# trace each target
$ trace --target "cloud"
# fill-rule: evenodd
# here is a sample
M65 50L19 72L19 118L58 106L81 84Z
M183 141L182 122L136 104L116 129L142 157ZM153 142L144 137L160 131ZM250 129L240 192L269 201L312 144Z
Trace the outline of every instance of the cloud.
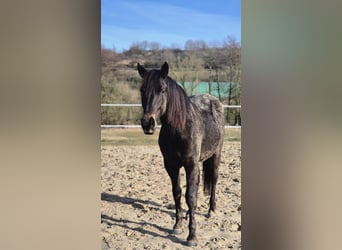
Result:
M114 47L120 51L124 49L128 49L130 45L134 42L141 41L153 41L158 42L165 46L169 46L174 43L183 44L189 39L189 37L167 32L162 32L154 30L143 29L139 28L126 28L114 26L107 26L107 25L103 27L102 26L103 32L101 40L102 44L106 47Z
M143 41L143 40L159 42L164 45L168 45L174 43L182 44L189 39L210 41L223 39L228 35L233 35L239 42L241 34L241 25L240 18L234 16L202 12L187 8L160 2L141 2L141 4L135 4L131 2L117 0L105 6L102 10L102 43L105 45L112 41L112 44L123 44L117 47L123 47L128 48L129 44L135 41Z

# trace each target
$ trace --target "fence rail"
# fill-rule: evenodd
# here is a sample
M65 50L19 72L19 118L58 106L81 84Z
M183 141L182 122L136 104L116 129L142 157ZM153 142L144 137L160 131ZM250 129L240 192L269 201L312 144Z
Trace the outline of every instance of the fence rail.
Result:
M108 107L141 107L141 104L101 104L101 106Z
M101 128L139 128L142 126L140 125L114 125L108 124L102 125L101 123ZM140 107L143 105L139 104L101 104L101 107ZM241 105L222 105L224 109L225 108L241 108ZM225 128L241 128L241 126L239 125L225 125ZM160 125L156 127L159 127L160 129Z

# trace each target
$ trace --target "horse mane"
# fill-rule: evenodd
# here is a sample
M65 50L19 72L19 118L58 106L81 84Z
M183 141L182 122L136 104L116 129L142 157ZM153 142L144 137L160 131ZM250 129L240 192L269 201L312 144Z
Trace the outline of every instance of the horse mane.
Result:
M182 130L185 128L186 118L188 108L189 104L189 99L183 88L180 87L174 80L167 76L166 80L168 84L168 99L166 111L166 121L173 127L178 130Z

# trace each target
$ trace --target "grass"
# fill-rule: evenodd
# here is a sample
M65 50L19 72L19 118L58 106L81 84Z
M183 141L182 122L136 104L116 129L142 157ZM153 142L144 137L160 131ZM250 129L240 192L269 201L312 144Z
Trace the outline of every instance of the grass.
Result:
M107 128L105 129L101 129L101 145L116 145L114 146L123 145L158 145L159 128L156 130L155 134L151 135L145 135L142 130L143 129L137 128L133 128L135 129L129 128L125 129L111 128ZM225 142L240 142L241 138L241 129L230 129L226 128L225 131L225 139L224 137Z
M241 129L235 128L226 128L225 131L225 136L224 141L227 142L241 142Z
M142 130L143 129L137 128L108 128L106 129L101 129L101 145L157 145L158 143L159 130L157 130L155 134L151 135L145 135Z

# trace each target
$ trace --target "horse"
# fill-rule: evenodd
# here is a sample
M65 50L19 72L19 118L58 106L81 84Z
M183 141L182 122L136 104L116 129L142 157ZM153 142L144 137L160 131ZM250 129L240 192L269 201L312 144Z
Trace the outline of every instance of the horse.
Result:
M171 179L173 196L175 204L176 214L176 220L173 230L173 234L178 234L182 233L182 216L181 199L182 191L180 185L180 168L184 167L186 175L186 189L185 198L189 209L187 213L189 217L189 233L186 242L188 246L196 246L198 242L196 235L196 229L195 210L197 206L197 198L200 179L200 163L203 163L203 179L204 185L203 189L205 196L210 194L209 209L207 216L209 218L216 208L215 193L218 176L218 166L219 166L224 136L224 114L222 105L218 99L208 94L200 95L188 96L182 87L176 83L173 79L168 76L169 67L166 61L159 69L146 70L141 64L137 63L137 69L142 79L140 90L143 112L143 116L141 120L141 126L145 134L150 135L154 133L157 127L157 121L159 117L161 125L158 142L163 157L165 169Z

